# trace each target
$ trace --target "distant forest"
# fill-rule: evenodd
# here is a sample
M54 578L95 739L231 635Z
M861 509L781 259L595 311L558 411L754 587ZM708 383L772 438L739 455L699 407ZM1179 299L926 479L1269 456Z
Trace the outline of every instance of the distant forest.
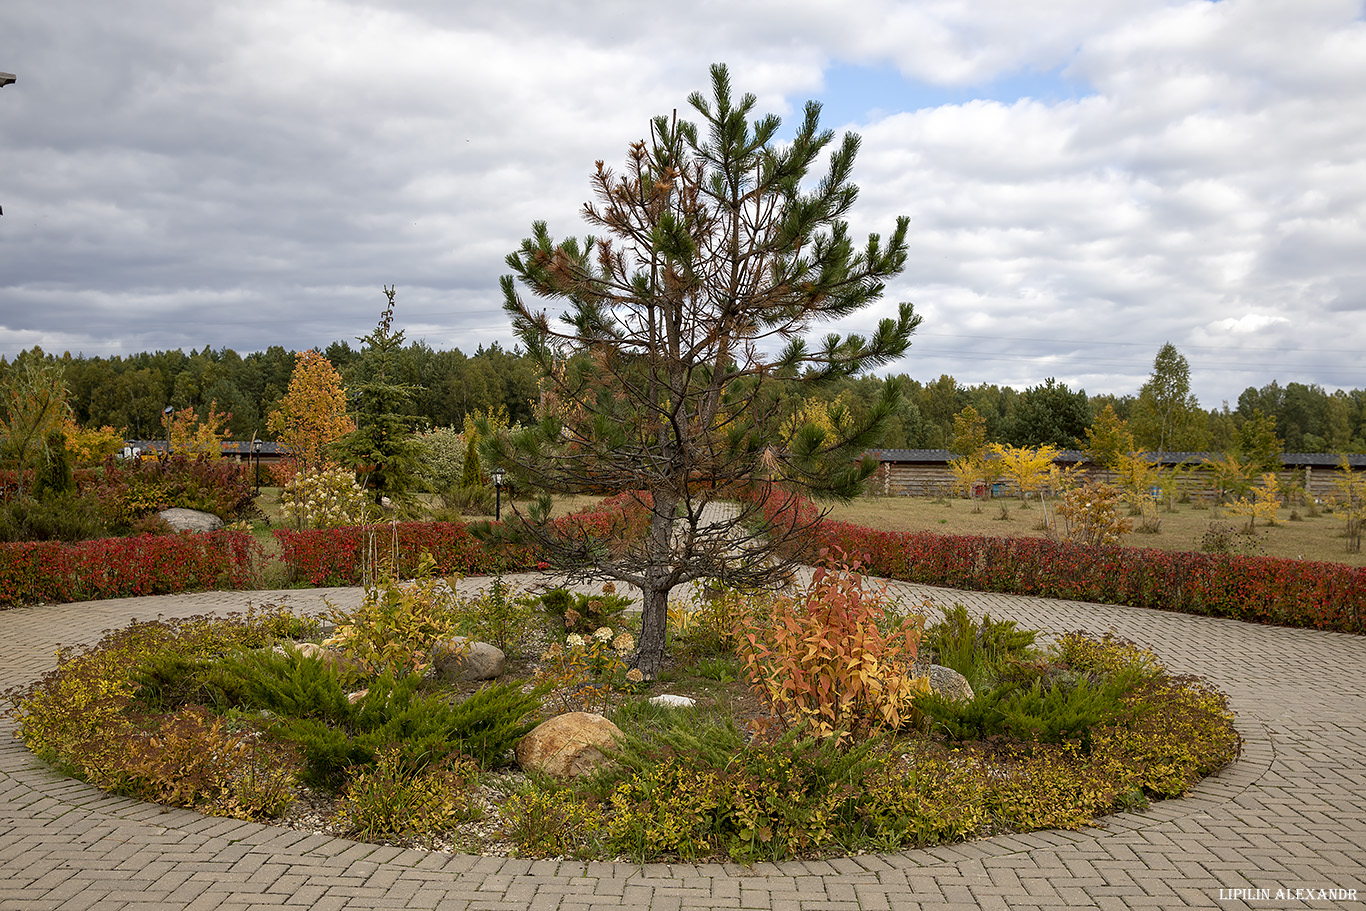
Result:
M227 348L185 352L179 350L111 357L51 356L36 348L18 355L16 363L31 357L62 365L75 419L80 425L121 429L128 439L157 439L164 435L162 412L166 406L230 412L233 439L267 438L266 419L288 387L296 355L281 346L243 355ZM1141 449L1157 449L1157 441L1145 439L1139 394L1090 396L1051 379L1023 390L987 384L969 386L946 374L927 382L903 376L903 405L886 427L880 448L952 448L955 415L971 405L985 421L988 441L1020 446L1054 445L1071 450L1084 447L1086 430L1107 405L1130 426ZM1234 405L1208 411L1188 397L1189 418L1161 444L1166 451L1232 451L1238 448L1245 426L1260 415L1271 419L1282 452L1366 452L1366 390L1327 392L1320 386L1272 382L1260 388L1247 387ZM497 343L468 355L459 350L437 351L420 341L405 346L398 360L398 380L415 388L413 418L416 429L463 425L465 415L505 406L512 422L529 420L538 394L539 371L520 351L503 349ZM876 399L885 378L870 376L835 383L819 395L828 402L839 402L855 414ZM360 349L336 341L323 351L348 384L362 380ZM0 357L0 380L14 366Z

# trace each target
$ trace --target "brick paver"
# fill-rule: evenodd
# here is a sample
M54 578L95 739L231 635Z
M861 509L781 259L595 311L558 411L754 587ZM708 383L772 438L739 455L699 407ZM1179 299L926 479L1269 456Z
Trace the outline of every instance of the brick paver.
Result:
M1285 629L1131 608L896 585L906 598L966 606L1056 634L1075 629L1116 633L1154 649L1171 668L1206 676L1229 694L1246 742L1241 758L1181 799L1105 819L1102 828L1004 837L897 854L753 866L560 862L429 854L196 815L108 795L58 775L35 759L13 736L13 723L0 720L0 910L133 909L144 911L312 908L492 909L562 911L620 908L697 909L1044 909L1295 908L1366 907L1366 639L1339 634ZM304 611L357 601L356 589L314 591L214 593L19 608L0 612L0 687L31 681L53 667L56 645L90 642L131 619L222 612L283 599ZM1327 890L1356 890L1353 898Z

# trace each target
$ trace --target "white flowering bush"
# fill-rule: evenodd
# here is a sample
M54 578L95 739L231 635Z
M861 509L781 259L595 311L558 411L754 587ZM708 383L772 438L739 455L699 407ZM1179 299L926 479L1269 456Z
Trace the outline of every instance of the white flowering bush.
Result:
M442 491L459 485L463 468L466 448L464 435L452 427L438 427L417 437L423 447L422 475L433 490Z
M317 529L362 524L365 518L367 502L364 492L350 471L335 466L317 471L299 473L282 490L281 501L283 516L297 528Z
M612 692L634 692L643 682L643 676L637 668L628 669L627 660L636 647L634 636L628 632L615 633L610 627L602 626L587 636L577 633L568 633L563 644L555 643L542 656L536 683L549 687L552 698L558 698L566 712L578 710L605 712L610 708Z

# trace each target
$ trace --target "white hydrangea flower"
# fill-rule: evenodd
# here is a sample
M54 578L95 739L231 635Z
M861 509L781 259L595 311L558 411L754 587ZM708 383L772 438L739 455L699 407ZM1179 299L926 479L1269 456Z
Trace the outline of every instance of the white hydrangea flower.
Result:
M613 632L611 628L605 626L596 630L593 634L593 638L598 641L605 644L611 642L613 638Z

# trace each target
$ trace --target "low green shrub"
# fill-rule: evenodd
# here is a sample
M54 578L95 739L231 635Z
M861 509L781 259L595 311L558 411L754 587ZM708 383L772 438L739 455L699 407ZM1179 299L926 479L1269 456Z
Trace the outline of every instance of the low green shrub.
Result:
M534 726L525 719L538 709L541 692L524 693L515 685L492 685L453 705L440 696L417 693L422 679L415 674L396 679L386 674L373 681L363 696L339 711L342 717L330 719L301 716L283 717L271 727L274 735L298 745L305 762L300 778L309 785L338 792L357 768L372 765L381 749L393 748L406 774L416 774L429 766L463 754L485 768L500 765L513 744Z
M7 542L46 541L76 542L105 537L108 532L97 503L74 492L59 492L42 498L26 497L0 502L0 541Z
M688 605L670 604L668 615L672 653L682 662L695 662L706 659L730 659L743 649L743 627L748 623L761 625L770 615L776 597L774 592L743 590L717 584L709 584L695 589Z
M538 599L528 595L514 596L501 577L496 577L490 585L475 596L464 600L460 607L459 629L462 633L494 645L510 657L517 656L533 629L534 606Z
M380 751L373 765L356 773L347 784L337 813L339 821L352 833L364 839L385 835L431 837L460 823L480 818L482 812L473 797L471 787L477 777L477 767L457 759L432 764L417 772L410 771L399 747L391 746Z
M206 704L269 713L274 716L316 719L334 725L349 722L355 712L337 665L288 647L277 650L239 651L192 669L195 679L201 680L200 690L210 697Z
M605 816L597 800L548 783L541 787L532 786L509 796L502 806L503 834L515 845L519 856L531 858L547 858L562 857L592 859L600 856Z
M951 608L942 608L942 618L925 630L924 643L933 653L935 662L959 672L975 687L989 683L1003 662L1025 658L1037 638L1034 631L1017 629L1015 621L994 621L988 613L980 621L974 621L964 605L958 604Z
M972 700L954 701L934 693L923 696L916 701L932 732L955 742L981 741L1004 736L1026 743L1052 743L1077 742L1084 751L1090 750L1094 731L1128 718L1132 712L1127 696L1162 671L1149 654L1110 639L1095 641L1081 633L1065 637L1042 659L1031 661L1016 659L997 664L991 684L976 686Z
M462 607L448 584L434 576L435 560L425 553L417 568L417 578L411 583L403 584L390 577L367 588L362 603L350 612L329 605L328 618L336 625L326 644L337 649L371 674L386 672L399 675L420 672L429 664L431 647L439 640L453 634L463 617Z

